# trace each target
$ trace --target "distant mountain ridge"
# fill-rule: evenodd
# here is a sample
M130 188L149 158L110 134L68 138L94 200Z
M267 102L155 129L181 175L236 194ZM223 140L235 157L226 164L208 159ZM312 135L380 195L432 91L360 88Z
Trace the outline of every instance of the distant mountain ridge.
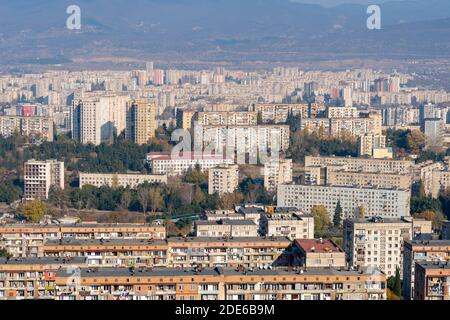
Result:
M138 57L155 55L160 56L175 54L207 60L272 59L293 59L296 52L311 57L354 55L368 55L443 56L450 55L450 0L410 0L382 3L382 30L370 31L366 28L367 6L351 4L327 8L318 5L295 3L288 0L80 0L0 0L0 61L11 64L29 61L34 58L67 60L90 55L113 55ZM67 17L66 8L72 4L80 5L82 17L82 30L69 32L65 27Z

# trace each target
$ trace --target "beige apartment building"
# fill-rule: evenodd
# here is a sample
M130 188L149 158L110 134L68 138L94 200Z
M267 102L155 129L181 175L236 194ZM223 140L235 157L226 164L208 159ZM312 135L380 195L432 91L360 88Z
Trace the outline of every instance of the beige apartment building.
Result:
M257 125L257 112L197 112L194 117L194 121L196 121L198 125L207 126L250 126Z
M4 248L14 257L39 257L44 255L44 243L51 240L58 241L67 238L78 240L99 239L157 239L161 240L166 238L166 231L164 225L150 224L80 224L58 225L16 224L0 225L0 248Z
M297 239L314 239L314 218L310 215L302 214L292 211L289 209L277 208L276 212L263 214L261 217L260 224L261 234L270 237L281 237L279 236L287 237L292 240Z
M416 266L418 263L429 262L445 262L450 260L450 240L412 240L410 241L406 241L404 246L403 269L403 297L408 300L411 299L416 299L415 294L415 281Z
M388 276L394 276L398 267L402 273L404 242L413 239L418 235L423 234L432 234L431 221L408 218L398 219L392 219L370 218L372 219L344 220L344 248L349 266L359 267L376 268L381 270Z
M118 299L133 300L180 300L184 301L203 300L327 300L386 300L386 276L378 272L374 274L366 272L332 269L311 269L304 271L287 271L256 269L251 271L239 269L222 268L189 270L169 269L144 269L134 273L127 269L106 268L94 269L82 269L79 290L73 290L69 280L72 274L63 268L58 272L54 283L57 289L55 299L60 300L114 300Z
M129 187L132 189L134 189L146 182L152 184L152 183L165 184L167 183L167 175L154 175L132 174L108 174L86 173L79 173L79 184L80 190L84 185L89 185L97 187L107 186L112 187Z
M233 220L224 218L224 219L212 221L211 220L207 221L202 220L195 222L195 233L197 237L258 237L258 232L259 226L255 222L251 220Z
M209 169L208 176L208 193L212 195L216 193L221 196L228 193L233 193L237 189L239 182L239 170L238 165L232 165L228 166L221 166Z
M375 149L376 150L382 149L386 149L386 136L382 135L369 134L366 134L359 136L358 140L359 148L359 156L362 156L375 157ZM392 159L392 156L388 157L386 157Z
M329 106L327 107L326 116L328 118L358 118L359 116L359 112L356 107L335 107Z
M447 261L423 262L416 263L415 268L414 300L423 300L446 301L450 301L450 263L448 259Z
M44 200L48 199L49 192L52 185L58 186L59 188L64 189L64 162L60 162L55 160L40 161L30 160L24 163L24 199L29 200L41 199Z
M140 100L131 101L127 103L126 122L127 122L126 129L126 139L127 139L137 144L143 145L148 143L150 139L155 137L156 133L157 126L156 117L156 105L148 100L144 99L138 99Z
M300 115L302 119L304 118L308 118L310 113L310 109L309 105L305 103L306 104L252 104L249 108L249 110L260 114L263 123L267 123L284 124L288 120L289 114L295 115Z
M265 162L263 171L264 181L264 187L270 192L276 192L278 185L282 184L291 183L293 178L292 173L293 168L292 159L270 159Z
M300 266L308 268L328 268L332 267L337 268L346 268L346 259L344 251L331 239L296 239L292 245L292 266Z
M189 110L177 110L176 118L177 124L177 128L184 129L191 129L194 116L196 112L197 111Z
M411 174L414 167L414 161L404 160L373 159L346 157L337 157L305 156L305 168L312 167L326 167L332 165L337 166L343 166L348 171L359 172L357 171L378 173L401 174Z
M325 168L326 174L325 184L333 186L346 186L369 187L390 188L394 188L407 190L411 190L412 180L412 176L410 175L387 174L358 172L352 172L341 170L334 170L337 168L331 167ZM316 177L316 181L320 181L320 177Z

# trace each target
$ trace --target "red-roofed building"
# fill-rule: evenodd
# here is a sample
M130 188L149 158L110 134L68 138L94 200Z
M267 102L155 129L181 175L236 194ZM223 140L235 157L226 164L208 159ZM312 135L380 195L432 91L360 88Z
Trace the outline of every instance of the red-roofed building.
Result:
M332 266L337 268L346 266L345 253L335 242L330 239L296 239L293 244L293 266L303 266L307 268L324 267L328 267Z

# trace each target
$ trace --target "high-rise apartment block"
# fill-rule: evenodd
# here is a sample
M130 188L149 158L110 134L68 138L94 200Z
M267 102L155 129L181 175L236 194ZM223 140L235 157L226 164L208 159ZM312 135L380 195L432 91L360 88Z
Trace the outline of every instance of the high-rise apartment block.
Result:
M134 101L127 103L127 113L126 138L131 141L135 143L143 145L147 143L150 139L155 137L156 133L157 126L156 119L156 105L147 100L142 99Z
M64 162L59 162L55 160L40 161L30 160L24 164L24 198L27 200L31 200L40 199L44 200L48 198L50 187L54 185L64 189Z
M221 166L209 169L208 190L208 194L214 194L216 193L221 196L228 193L233 193L237 189L239 182L239 170L237 165L232 165L228 166Z
M352 266L357 267L368 267L380 269L389 276L394 276L398 267L401 273L403 259L403 247L404 241L414 239L417 235L428 234L432 233L430 221L411 219L390 219L373 218L369 219L344 220L344 249L346 253L348 263Z
M291 183L293 178L292 177L293 166L292 163L292 159L270 159L265 162L263 171L264 181L264 186L267 190L271 192L275 192L279 184L284 184Z

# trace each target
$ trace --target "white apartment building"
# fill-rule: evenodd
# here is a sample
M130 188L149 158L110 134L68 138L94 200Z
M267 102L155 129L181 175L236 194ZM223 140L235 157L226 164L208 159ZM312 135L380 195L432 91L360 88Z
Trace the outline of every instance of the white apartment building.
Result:
M356 107L336 107L328 106L326 114L327 118L358 118L359 114L359 112Z
M216 193L221 196L221 195L229 193L233 193L237 188L239 183L239 172L238 165L232 165L228 166L222 166L209 169L208 180L208 194L214 194Z
M278 185L283 184L291 183L293 178L292 175L293 166L292 163L292 159L274 159L266 161L264 165L263 173L264 179L264 186L268 191L272 192L276 191Z
M105 186L114 187L130 187L131 189L135 189L140 185L146 183L154 183L163 184L167 183L167 175L154 175L132 174L115 174L79 173L79 184L80 190L84 185L89 185L97 187Z
M90 97L79 100L74 100L71 110L71 126L73 139L85 144L91 143L97 145L111 140L114 134L119 135L126 127L126 106L129 98L125 96L101 96L99 97Z
M225 218L224 219L213 221L212 220L206 221L203 220L195 222L195 229L196 237L258 237L258 232L259 226L255 222L251 220L233 220Z
M372 219L344 220L344 250L346 254L347 261L351 267L377 268L383 271L389 276L395 276L397 267L402 274L403 256L403 245L405 240L412 240L417 234L428 234L432 233L430 221L411 219L392 219L370 218Z
M29 116L0 116L0 136L8 137L12 135L16 132L23 136L38 138L48 141L53 141L53 134L54 136L53 125L54 121L52 117Z
M183 175L190 169L194 169L199 165L200 170L204 172L212 168L220 166L233 165L235 161L222 155L213 155L197 154L189 152L186 152L181 155L174 156L170 155L155 153L151 153L147 155L147 161L151 169L153 174L166 174L169 176Z
M385 218L397 218L410 216L410 190L369 188L359 188L343 186L300 185L289 184L287 185L279 185L277 195L277 205L283 207L295 207L309 214L313 207L319 205L325 206L332 219L338 201L340 201L343 211L343 218L353 218L357 216L360 207L364 207L365 216L370 217L377 216Z
M64 190L64 162L59 162L55 160L40 161L30 160L24 164L24 198L27 200L43 199L48 199L49 190L52 185L55 185Z
M195 121L197 121L199 125L207 126L211 125L240 126L250 126L257 125L257 112L223 112L217 111L215 112L197 112L194 117Z

